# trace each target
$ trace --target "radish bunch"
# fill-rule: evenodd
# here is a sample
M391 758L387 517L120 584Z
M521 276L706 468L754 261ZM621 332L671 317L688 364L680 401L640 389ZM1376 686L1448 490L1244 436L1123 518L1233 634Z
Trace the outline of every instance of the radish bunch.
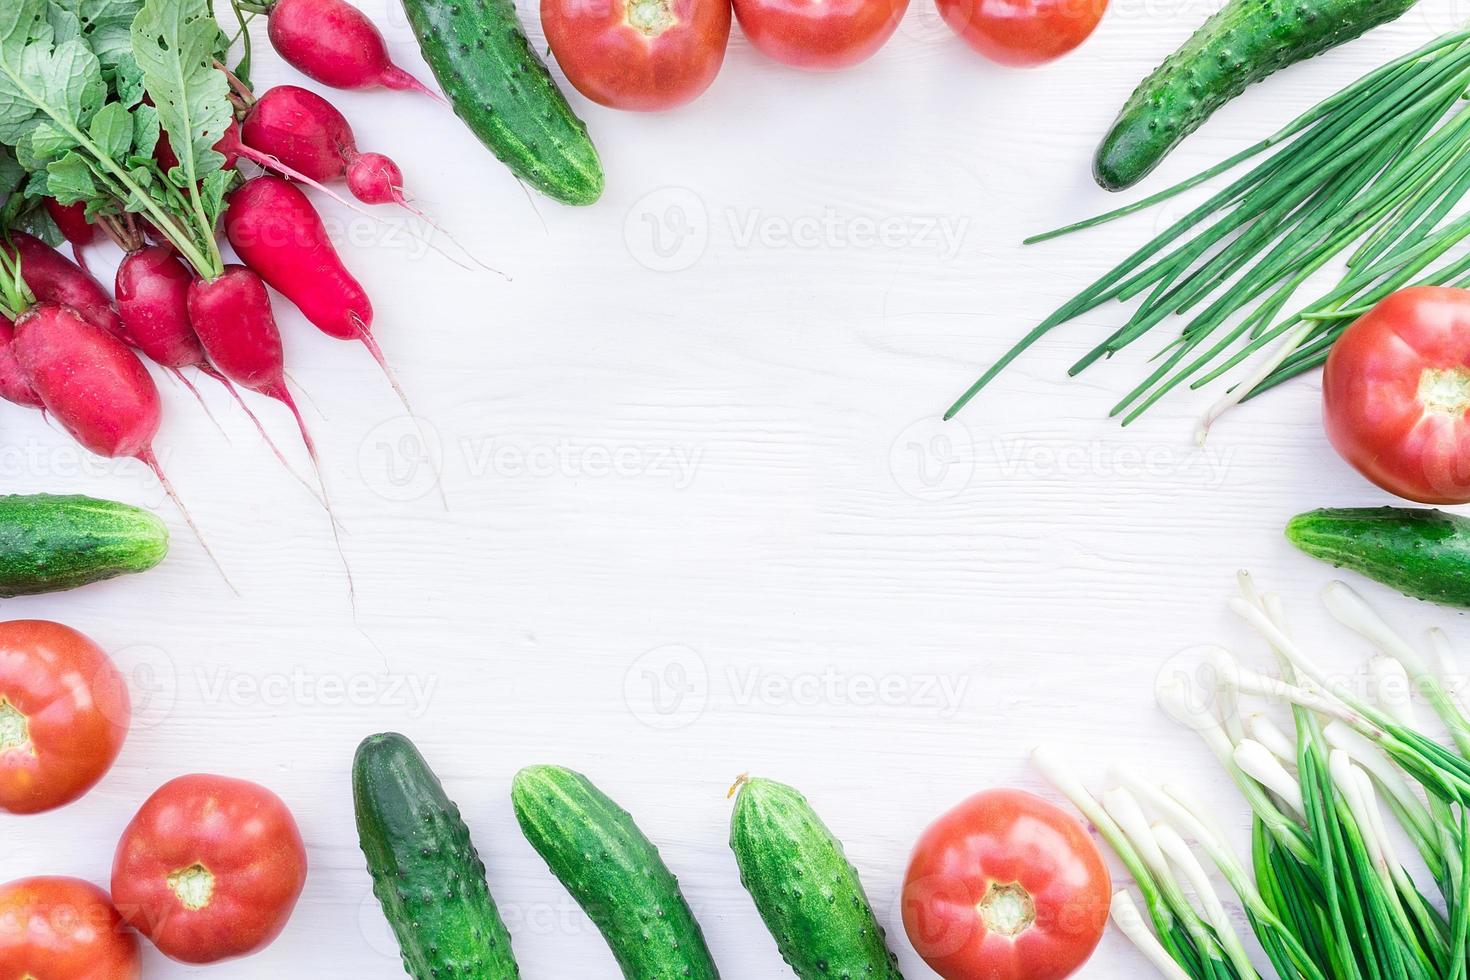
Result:
M363 343L402 400L404 396L373 334L373 303L339 257L314 206L299 187L343 182L362 203L410 207L399 167L385 155L360 152L347 119L323 97L295 86L280 86L258 96L214 60L225 45L207 0L144 0L132 26L130 60L110 49L89 51L85 31L31 31L29 26L65 16L42 0L5 0L20 6L15 17L0 18L0 45L17 56L0 58L0 88L26 92L7 108L9 126L48 121L82 134L75 146L37 144L26 154L27 184L0 188L0 196L37 202L74 251L76 263L17 227L0 227L0 399L47 413L80 444L101 456L138 458L178 502L153 449L163 407L144 358L169 371L191 391L190 368L224 385L238 401L242 390L278 401L290 412L317 473L323 504L328 501L313 440L287 381L284 342L270 302L272 287L329 337ZM269 13L269 37L289 60L315 79L346 88L427 89L392 63L375 27L342 0L239 0L239 8ZM73 65L77 90L106 92L105 99L49 102L50 93L23 84L20 66L63 60ZM102 237L123 249L111 295L85 270L83 253ZM241 262L226 261L220 238L226 238ZM271 172L249 178L240 168L254 165ZM24 210L10 207L3 214L24 217Z

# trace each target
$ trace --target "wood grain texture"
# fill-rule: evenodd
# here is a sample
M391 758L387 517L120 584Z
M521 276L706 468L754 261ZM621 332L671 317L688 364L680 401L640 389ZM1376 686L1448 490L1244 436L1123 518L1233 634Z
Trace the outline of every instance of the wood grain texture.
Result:
M519 766L549 761L581 768L636 815L681 879L727 978L789 976L742 889L727 845L727 785L746 770L798 785L847 844L911 977L931 976L902 939L896 900L909 846L927 821L971 791L1001 783L1042 789L1026 755L1040 741L1068 748L1097 785L1113 761L1174 774L1245 828L1244 810L1197 741L1153 708L1152 682L1173 653L1210 639L1260 652L1222 608L1238 566L1251 567L1309 623L1321 622L1314 595L1331 573L1288 550L1279 529L1307 507L1382 502L1325 444L1313 379L1246 406L1197 451L1191 427L1214 393L1182 394L1125 431L1103 417L1154 348L1137 350L1068 383L1064 368L1120 319L1108 308L1054 334L947 428L933 421L990 358L1182 206L1043 247L1021 248L1022 237L1114 204L1088 178L1092 146L1135 83L1209 13L1208 2L1123 0L1080 53L1041 72L989 67L951 38L926 0L917 0L899 35L871 64L838 76L809 76L762 61L738 36L724 73L704 100L666 116L617 115L577 100L608 163L608 197L585 211L529 199L449 113L406 93L334 94L366 149L393 153L420 205L511 281L464 271L420 247L391 215L386 226L323 207L378 307L377 334L441 452L447 510L437 499L413 429L365 351L321 337L281 304L290 368L319 441L356 588L355 612L323 511L277 465L221 390L203 385L229 441L167 380L163 462L243 594L232 598L140 465L86 461L36 415L4 411L0 474L17 491L83 491L157 506L176 532L175 553L159 571L57 597L7 601L6 616L58 618L95 636L133 677L140 719L115 772L84 802L47 817L4 822L0 879L56 872L105 881L116 836L151 789L183 771L216 771L267 782L295 808L314 863L300 911L281 940L260 957L207 970L217 980L278 975L353 980L402 975L355 842L347 767L359 739L393 728L413 736L468 816L528 978L614 978L607 948L516 831L507 793ZM1252 90L1182 147L1147 185L1154 190L1243 146L1370 68L1458 23L1458 5L1428 0L1400 23ZM1112 980L1143 976L1143 963L1112 933L1084 976ZM370 0L401 63L423 72L400 10ZM285 412L255 404L298 468L305 464ZM1400 621L1430 618L1466 634L1454 615L1389 601ZM260 82L301 82L260 43ZM149 953L148 977L201 976ZM1345 643L1330 656L1356 664L1365 651Z

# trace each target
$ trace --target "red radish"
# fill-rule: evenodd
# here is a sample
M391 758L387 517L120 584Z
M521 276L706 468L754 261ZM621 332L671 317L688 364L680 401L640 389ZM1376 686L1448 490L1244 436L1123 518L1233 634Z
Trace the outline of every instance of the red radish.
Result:
M112 333L92 323L72 309L52 303L41 303L24 312L15 322L12 347L16 360L43 404L77 442L95 454L110 458L137 458L150 468L178 508L213 562L218 563L162 469L151 446L161 423L161 404L156 386L139 357Z
M269 9L268 36L282 58L312 79L335 88L350 89L384 88L419 91L441 101L441 97L392 62L383 35L367 16L344 0L277 0Z
M0 314L0 398L18 405L35 408L44 408L43 403L18 363L13 348L14 326L11 320Z
M139 248L125 256L118 268L115 288L119 312L129 335L138 349L156 363L172 371L184 386L203 402L194 386L182 373L183 368L192 367L221 383L235 399L277 458L295 475L288 462L228 378L210 363L204 349L189 320L188 297L194 276L172 248L163 244Z
M70 245L76 262L82 269L89 272L82 249L95 241L96 227L88 222L85 215L86 207L82 201L69 205L62 205L56 199L48 197L43 199L44 207L60 232Z
M19 256L21 277L39 302L66 306L74 310L89 322L126 341L127 337L117 312L113 307L111 298L99 283L74 263L42 241L23 232L13 231L9 235L13 248L6 249L8 255Z

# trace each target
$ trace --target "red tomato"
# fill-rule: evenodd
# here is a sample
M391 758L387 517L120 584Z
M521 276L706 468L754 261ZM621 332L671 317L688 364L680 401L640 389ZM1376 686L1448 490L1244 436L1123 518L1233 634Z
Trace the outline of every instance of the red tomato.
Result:
M1017 790L994 790L975 795L940 818L920 837L907 872L902 901L903 921L912 944L929 965L946 980L1059 980L1074 973L1089 959L1103 935L1110 909L1111 879L1103 858L1087 831L1063 810L1040 798Z
M1392 294L1344 331L1329 353L1323 377L1324 415L1328 436L1339 453L1373 483L1398 496L1429 504L1461 504L1470 502L1470 338L1470 291L1443 287L1413 287Z
M691 102L711 85L723 65L731 28L730 0L541 0L542 23L553 53L572 84L590 100L617 109L656 112Z
M305 885L308 858L297 826L285 804L271 791L250 782L209 775L188 775L164 784L143 806L123 834L113 863L112 896L121 914L166 955L180 962L202 964L255 953L269 945L283 930Z
M64 806L85 794L107 773L121 751L132 716L126 684L105 652L83 634L54 622L29 620L0 623L0 810L18 814L34 814Z
M48 980L137 980L141 975L141 958L138 942L100 888L75 878L41 877L18 880L0 887L0 977Z
M1105 12L1109 0L936 0L940 13L951 28L979 53L1001 64L1019 67L1031 67L1059 58L1076 48L1092 34Z
M768 56L787 65L814 70L835 70L853 66L871 57L889 40L906 12L909 0L734 0L735 13L744 32L754 46Z

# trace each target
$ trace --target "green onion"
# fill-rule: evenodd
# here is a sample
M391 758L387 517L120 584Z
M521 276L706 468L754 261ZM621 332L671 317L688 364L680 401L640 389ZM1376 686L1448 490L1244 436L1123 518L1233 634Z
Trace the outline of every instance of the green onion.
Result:
M1042 322L995 362L945 414L951 419L1019 355L1054 329L1111 301L1139 301L1129 320L1077 361L1068 373L1075 374L1137 342L1167 319L1187 317L1180 333L1157 353L1153 371L1114 406L1111 414L1129 424L1177 386L1206 387L1256 355L1271 350L1210 409L1199 434L1226 410L1322 363L1340 332L1389 293L1410 284L1470 284L1470 257L1445 260L1470 234L1470 216L1449 217L1470 189L1470 108L1462 99L1470 85L1470 30L1449 34L1365 76L1275 133L1217 166L1142 201L1029 240L1036 242L1088 229L1160 203L1259 158L1252 169L1140 248ZM1293 313L1285 313L1299 290L1313 275L1345 255L1346 272L1336 288Z

